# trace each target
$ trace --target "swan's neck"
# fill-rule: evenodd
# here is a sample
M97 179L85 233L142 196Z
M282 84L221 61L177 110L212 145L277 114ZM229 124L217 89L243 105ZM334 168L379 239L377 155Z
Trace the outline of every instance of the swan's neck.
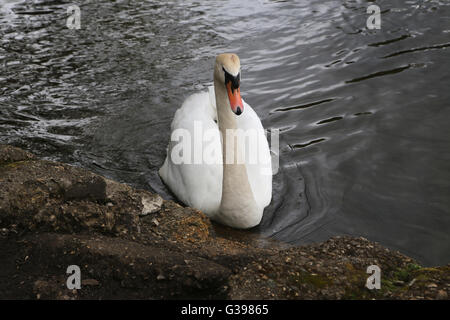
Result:
M217 108L219 129L222 136L223 170L223 175L222 196L219 216L217 218L223 222L233 227L240 228L247 228L252 227L258 224L260 220L261 210L257 205L249 182L246 166L243 161L245 148L243 139L234 139L237 135L238 131L236 116L232 111L228 100L228 96L225 87L219 82L215 80L215 92Z

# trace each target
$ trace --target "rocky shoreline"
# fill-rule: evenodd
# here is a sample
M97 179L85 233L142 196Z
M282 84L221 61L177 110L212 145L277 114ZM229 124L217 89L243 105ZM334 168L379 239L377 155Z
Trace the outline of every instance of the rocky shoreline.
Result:
M183 207L172 201L165 201L158 195L115 182L83 169L56 162L40 160L26 151L7 145L0 145L0 299L272 299L450 299L450 265L430 268L423 268L413 259L362 238L335 237L323 243L291 248L275 243L270 246L260 246L223 236L228 231L212 224L204 214L195 209ZM77 265L81 268L82 287L78 290L69 290L66 286L67 277L66 270L69 265ZM366 268L375 264L381 268L381 289L368 290L365 286L367 277Z

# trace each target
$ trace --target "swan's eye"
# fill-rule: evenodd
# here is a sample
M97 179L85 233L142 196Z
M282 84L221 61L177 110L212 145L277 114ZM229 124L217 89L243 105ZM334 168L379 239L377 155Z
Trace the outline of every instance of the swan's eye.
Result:
M231 88L233 93L234 91L234 90L239 88L240 86L240 74L239 72L237 76L233 76L225 70L224 66L223 69L223 70L225 74L225 85L226 87L228 83L231 83Z

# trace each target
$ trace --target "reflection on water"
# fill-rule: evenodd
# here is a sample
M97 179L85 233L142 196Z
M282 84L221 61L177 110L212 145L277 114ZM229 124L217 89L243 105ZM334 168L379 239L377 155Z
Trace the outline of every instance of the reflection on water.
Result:
M216 53L233 50L240 56L243 66L242 92L245 100L255 108L266 128L280 128L280 171L274 178L274 197L256 233L296 244L322 240L337 234L364 236L415 257L425 264L442 264L450 262L450 131L449 127L450 3L442 0L376 1L382 12L381 30L366 30L367 1L268 1L85 1L81 7L81 30L66 29L67 8L72 2L43 0L28 2L9 0L0 3L0 142L25 147L46 158L60 160L91 169L103 175L172 197L156 173L163 161L172 117L184 98L212 83L212 66Z

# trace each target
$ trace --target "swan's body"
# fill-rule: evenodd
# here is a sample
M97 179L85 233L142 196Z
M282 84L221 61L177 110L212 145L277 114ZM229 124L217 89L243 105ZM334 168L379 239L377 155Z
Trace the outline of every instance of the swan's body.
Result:
M192 155L192 163L175 163L171 155L179 141L170 141L167 150L167 157L159 172L163 180L177 197L185 204L198 209L202 211L212 219L229 226L237 228L250 228L260 223L264 208L270 203L272 194L272 176L270 151L261 122L254 110L242 100L238 101L237 111L230 106L230 101L235 102L231 96L228 102L225 84L221 85L222 79L216 74L218 67L233 69L233 66L225 65L230 55L226 56L224 66L220 61L221 54L216 61L215 80L215 85L205 92L194 94L187 98L182 105L176 112L171 125L172 134L181 129L190 134L192 138L190 149L182 152L190 151ZM251 132L256 134L256 139L244 139L230 147L230 137L224 132L232 132L238 135L243 132ZM200 126L202 133L207 131L209 136L198 139ZM247 155L257 149L258 157L252 159ZM245 161L238 162L236 158L245 153ZM204 156L205 150L209 150L209 161L205 161ZM229 150L225 153L232 159L224 159L224 150ZM195 138L199 144L194 143Z

